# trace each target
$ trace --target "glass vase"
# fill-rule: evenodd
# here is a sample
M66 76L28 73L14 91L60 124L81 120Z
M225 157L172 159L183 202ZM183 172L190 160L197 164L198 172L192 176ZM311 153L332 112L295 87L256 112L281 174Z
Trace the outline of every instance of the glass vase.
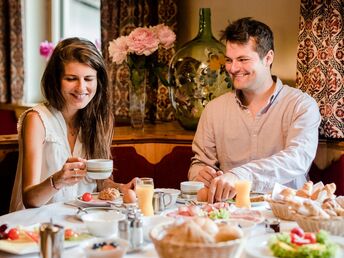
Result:
M144 126L145 113L146 97L146 82L147 72L145 68L141 69L130 69L130 73L129 94L129 112L131 124L132 127L138 129L142 129Z
M210 8L201 8L199 15L199 32L196 38L182 46L176 53L171 60L169 67L169 71L170 97L172 105L174 109L176 118L185 129L194 130L197 128L198 121L204 108L208 102L216 97L221 95L229 90L232 86L230 78L225 69L225 46L219 41L214 38L211 28L211 13Z

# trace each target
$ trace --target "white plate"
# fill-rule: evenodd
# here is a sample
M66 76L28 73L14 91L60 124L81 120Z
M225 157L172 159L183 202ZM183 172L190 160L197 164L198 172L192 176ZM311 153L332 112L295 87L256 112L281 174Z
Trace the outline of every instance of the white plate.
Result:
M100 193L91 193L92 197L92 200L88 201L89 202L82 200L82 195L78 196L77 199L78 202L88 206L109 206L109 203L120 204L122 203L122 197L120 197L112 201L106 200L102 200L98 198L98 194Z
M0 251L3 251L9 253L18 255L22 255L32 253L38 253L39 251L39 244L28 238L27 239L11 240L0 240ZM78 240L70 240L64 241L64 248L68 248L73 247L79 245L84 241L88 241L93 238L90 235L90 238ZM21 228L27 230L31 231L39 228L39 224L35 224L36 225L26 226L28 227L23 227ZM0 255L2 258L1 254Z
M275 234L267 234L263 235L260 235L252 237L247 240L245 248L246 258L272 258L274 257L268 246L268 243L269 239ZM339 245L339 249L336 255L336 258L343 257L344 253L344 239L343 237L335 236L330 236L330 239L335 243Z

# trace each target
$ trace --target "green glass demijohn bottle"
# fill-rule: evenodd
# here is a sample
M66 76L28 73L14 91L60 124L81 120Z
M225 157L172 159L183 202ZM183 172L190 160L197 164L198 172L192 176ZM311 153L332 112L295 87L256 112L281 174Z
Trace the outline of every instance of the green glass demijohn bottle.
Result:
M231 89L232 84L229 76L225 69L225 47L220 41L216 40L212 34L211 25L211 13L210 8L201 8L199 15L199 32L196 38L187 43L178 50L170 61L168 76L170 88L169 89L170 98L174 109L176 118L185 129L191 130L195 130L202 112L207 103L214 98L221 95Z

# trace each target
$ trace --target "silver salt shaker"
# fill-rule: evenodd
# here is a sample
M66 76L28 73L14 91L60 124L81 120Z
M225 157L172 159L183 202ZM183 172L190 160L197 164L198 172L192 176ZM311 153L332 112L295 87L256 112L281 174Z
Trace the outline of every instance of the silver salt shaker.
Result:
M131 246L133 250L140 250L142 247L144 242L143 239L143 223L141 218L140 217L136 217L132 222L131 229Z
M49 223L45 223L41 224L39 229L40 241L40 257L43 258L60 258L62 257L64 238L64 230L63 226L57 225L58 224Z

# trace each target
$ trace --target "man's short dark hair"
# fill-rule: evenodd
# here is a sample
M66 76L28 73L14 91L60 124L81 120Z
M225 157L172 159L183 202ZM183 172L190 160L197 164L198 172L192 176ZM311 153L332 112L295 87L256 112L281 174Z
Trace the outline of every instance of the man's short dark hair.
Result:
M241 44L247 44L251 37L255 40L256 44L256 50L258 54L261 59L267 54L269 50L274 50L273 34L270 28L265 24L261 22L255 20L250 17L246 17L230 23L227 27L223 33L221 39L227 42L231 42Z

